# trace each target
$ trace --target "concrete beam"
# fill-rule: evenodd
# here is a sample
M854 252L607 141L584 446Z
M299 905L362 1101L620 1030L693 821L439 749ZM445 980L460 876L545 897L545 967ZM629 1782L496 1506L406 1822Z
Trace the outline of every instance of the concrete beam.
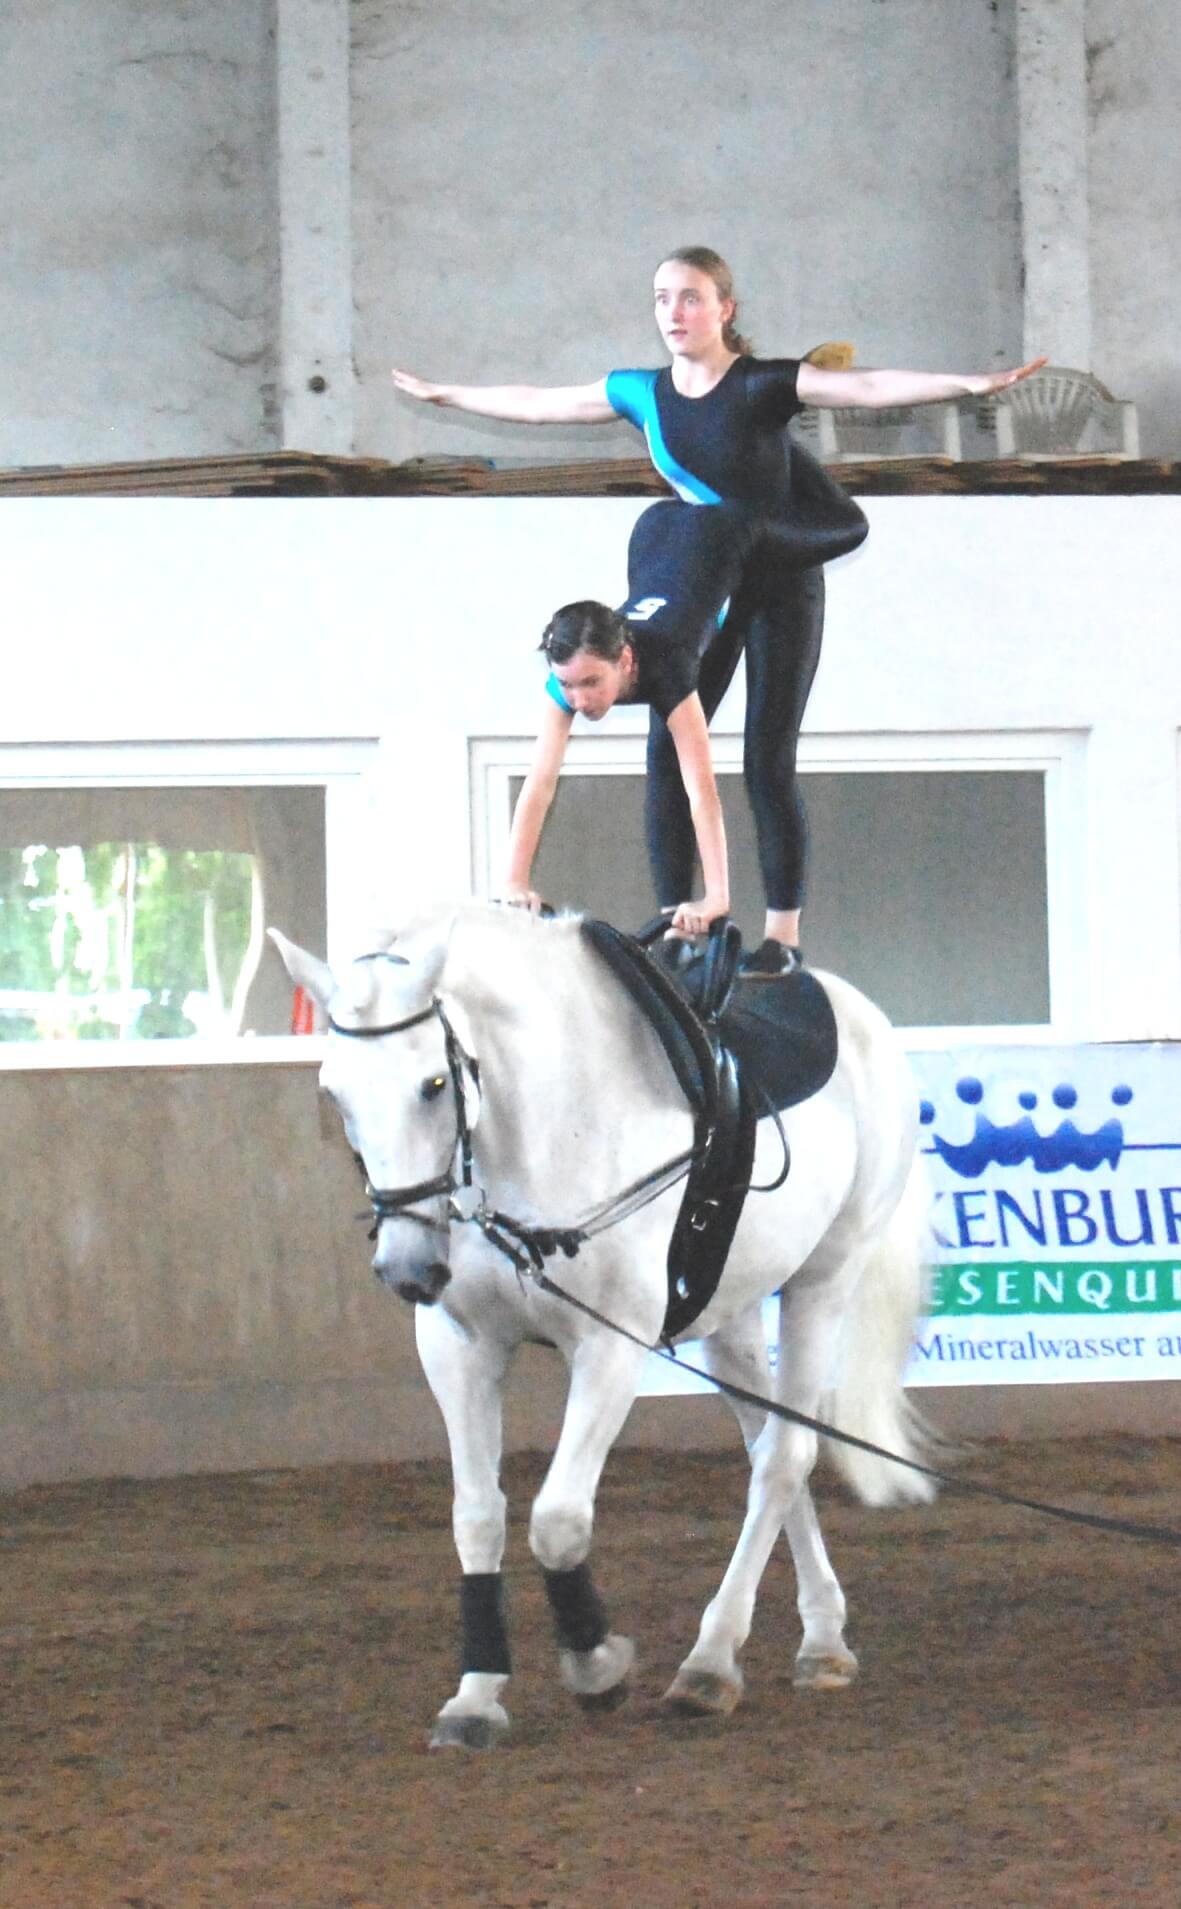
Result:
M277 0L278 186L280 234L280 351L281 443L283 448L349 454L354 448L354 385L352 321L351 165L348 0Z
M1017 0L1017 73L1019 125L1019 171L1024 279L1024 341L1026 354L1045 353L1053 363L1090 370L1092 345L1087 143L1088 139L1085 21L1086 0Z

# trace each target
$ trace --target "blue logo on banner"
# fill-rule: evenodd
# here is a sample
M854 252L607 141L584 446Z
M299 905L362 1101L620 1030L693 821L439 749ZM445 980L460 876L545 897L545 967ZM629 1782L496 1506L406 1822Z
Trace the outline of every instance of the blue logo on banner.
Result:
M1125 1145L1123 1123L1113 1116L1092 1132L1082 1131L1070 1116L1078 1101L1077 1090L1067 1082L1053 1088L1052 1103L1069 1116L1048 1133L1040 1132L1032 1117L1039 1097L1030 1090L1017 1096L1024 1113L1008 1125L998 1125L978 1110L971 1139L957 1144L932 1131L932 1148L957 1175L977 1179L988 1166L1015 1166L1031 1163L1037 1173L1052 1173L1071 1166L1090 1172L1105 1162L1115 1168ZM957 1081L956 1097L967 1106L979 1109L984 1090L980 1081L971 1075ZM1113 1105L1123 1108L1132 1101L1132 1089L1120 1084L1110 1093ZM919 1114L923 1125L931 1128L937 1114L932 1102L923 1099Z

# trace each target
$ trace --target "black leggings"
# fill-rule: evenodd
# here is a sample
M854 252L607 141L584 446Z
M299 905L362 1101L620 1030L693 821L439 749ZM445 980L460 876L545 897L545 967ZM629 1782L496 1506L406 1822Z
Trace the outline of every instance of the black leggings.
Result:
M767 908L779 911L797 910L804 900L808 821L796 774L799 732L821 649L825 596L822 563L857 548L869 530L862 511L804 450L790 443L792 502L790 517L763 521L745 555L723 627L707 643L699 664L698 689L707 722L712 720L745 649L747 690L744 741L744 780L753 816ZM645 815L648 850L659 907L673 908L692 894L697 841L673 741L663 718L653 708L649 726Z
M794 570L773 552L761 551L752 561L723 625L701 659L698 687L707 722L712 720L744 651L746 659L746 708L743 767L745 785L754 820L760 868L768 909L791 910L803 905L808 823L796 772L799 731L821 651L825 589L822 569ZM674 744L664 719L652 710L649 725L645 814L648 851L660 908L673 908L692 894L697 841Z

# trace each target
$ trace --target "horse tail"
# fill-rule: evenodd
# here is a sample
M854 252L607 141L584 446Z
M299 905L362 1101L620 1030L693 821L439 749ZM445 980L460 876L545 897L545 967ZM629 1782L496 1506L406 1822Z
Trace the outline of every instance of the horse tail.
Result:
M836 1427L912 1461L929 1465L950 1449L907 1398L902 1379L912 1349L914 1325L921 1309L924 1262L930 1250L929 1187L920 1161L916 1160L902 1197L881 1236L867 1252L864 1269L846 1315L838 1379L821 1407L821 1415ZM862 1502L872 1506L928 1502L935 1496L936 1482L922 1474L835 1440L827 1440L827 1454L841 1476Z

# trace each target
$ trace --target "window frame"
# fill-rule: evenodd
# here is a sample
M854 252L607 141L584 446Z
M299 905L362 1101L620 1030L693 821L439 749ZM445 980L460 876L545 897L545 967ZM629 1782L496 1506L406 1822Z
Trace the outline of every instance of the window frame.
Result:
M1088 730L1072 729L1012 731L895 732L808 734L800 738L799 773L1040 773L1043 777L1047 908L1046 928L1050 1018L1040 1023L962 1024L899 1027L909 1047L919 1048L985 1043L1068 1043L1089 1038L1085 1027L1090 945L1086 827L1086 761ZM533 746L531 737L472 737L469 742L473 892L490 898L498 892L507 855L511 779L527 774ZM644 774L645 738L630 725L610 733L572 733L561 773L584 775ZM739 730L712 731L713 760L717 776L741 775L743 739Z
M6 791L205 787L319 787L324 793L327 958L330 965L344 965L354 951L365 923L357 915L366 890L363 851L367 779L376 762L378 737L182 742L103 742L0 745L0 798ZM322 1036L263 1034L214 1040L202 1036L98 1042L0 1042L0 1073L73 1069L307 1063L319 1060L324 1046Z

